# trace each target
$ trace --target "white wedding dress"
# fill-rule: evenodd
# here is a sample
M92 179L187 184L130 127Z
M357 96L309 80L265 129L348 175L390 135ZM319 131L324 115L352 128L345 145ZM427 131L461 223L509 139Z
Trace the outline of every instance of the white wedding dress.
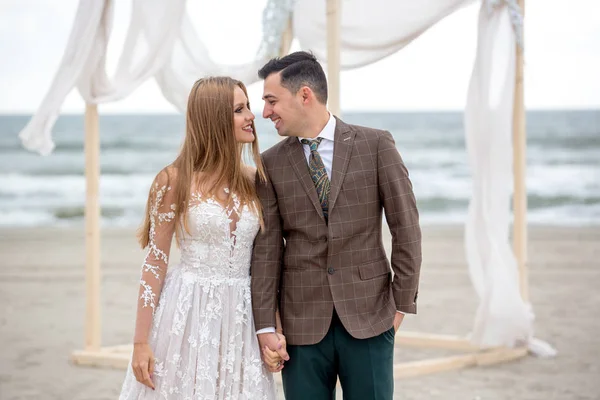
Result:
M232 206L225 207L213 198L204 198L197 193L191 197L187 219L190 233L183 232L179 240L181 255L180 263L167 267L169 252L174 229L174 205L170 202L173 192L163 171L157 178L151 190L149 208L151 222L149 251L142 269L140 301L134 341L148 342L154 353L155 365L152 380L155 386L153 390L136 381L130 364L119 399L209 399L272 400L277 397L272 375L263 365L254 326L251 301L249 272L254 238L259 229L259 218L246 206L241 205L232 192Z

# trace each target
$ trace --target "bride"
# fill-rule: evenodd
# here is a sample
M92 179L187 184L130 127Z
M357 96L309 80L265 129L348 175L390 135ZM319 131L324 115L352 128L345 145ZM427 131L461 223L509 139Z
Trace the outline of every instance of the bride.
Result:
M245 86L239 81L226 77L213 77L198 80L191 90L188 101L184 144L176 160L159 173L151 186L145 220L139 234L142 247L148 247L148 254L142 267L132 360L125 379L119 399L276 399L272 373L282 369L281 360L264 350L265 364L262 360L253 321L249 273L253 241L262 224L260 204L256 196L254 178L265 179L255 134L254 116L250 110ZM181 261L167 269L169 252L174 234L181 251ZM244 147L252 156L257 169L244 164L242 160ZM285 346L285 338L280 334L280 346Z

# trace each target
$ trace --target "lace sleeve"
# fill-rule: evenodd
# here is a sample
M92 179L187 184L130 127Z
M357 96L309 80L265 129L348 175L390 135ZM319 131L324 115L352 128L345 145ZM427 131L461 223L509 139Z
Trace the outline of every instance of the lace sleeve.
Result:
M156 178L152 185L149 196L148 209L150 225L149 232L148 252L142 266L135 332L134 343L147 343L153 317L157 307L168 265L168 259L175 226L175 205L173 201L173 191L170 185L168 174L163 170Z

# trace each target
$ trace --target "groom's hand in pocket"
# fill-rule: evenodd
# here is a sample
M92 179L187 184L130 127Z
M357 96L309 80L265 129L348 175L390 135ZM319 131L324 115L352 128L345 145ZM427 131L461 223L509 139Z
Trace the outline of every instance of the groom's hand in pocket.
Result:
M393 323L394 328L394 332L397 333L398 330L403 321L404 317L404 313L400 312L396 312Z

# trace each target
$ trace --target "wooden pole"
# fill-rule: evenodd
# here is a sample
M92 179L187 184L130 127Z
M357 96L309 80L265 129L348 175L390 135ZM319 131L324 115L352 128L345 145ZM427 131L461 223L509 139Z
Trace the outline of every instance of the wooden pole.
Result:
M293 18L294 17L290 16L285 30L283 33L281 40L279 52L279 57L282 57L288 54L293 40Z
M100 227L99 186L100 170L99 155L100 151L99 128L99 123L97 105L87 103L85 115L85 165L86 187L85 226L86 272L86 305L85 328L85 347L87 351L100 350L101 340L100 289Z
M513 122L513 162L514 184L513 206L514 214L513 237L513 249L518 266L519 274L520 291L523 299L528 302L529 298L527 257L527 242L528 238L527 227L527 194L525 181L526 177L526 120L524 98L524 74L523 51L521 47L517 46L516 51L516 65ZM524 0L519 0L518 3L524 14Z
M327 0L326 12L327 20L327 64L328 82L329 86L328 91L328 108L332 114L339 116L341 115L340 104L340 37L341 11L340 0Z

